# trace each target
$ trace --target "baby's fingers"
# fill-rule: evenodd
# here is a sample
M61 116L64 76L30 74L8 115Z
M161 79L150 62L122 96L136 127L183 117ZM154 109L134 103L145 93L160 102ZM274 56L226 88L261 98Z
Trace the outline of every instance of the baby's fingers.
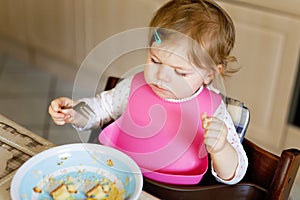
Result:
M205 112L201 114L201 118L203 121L206 117L207 119L207 113Z
M212 120L212 118L207 116L206 112L205 114L204 112L201 116L202 122L202 126L204 129L208 129L210 124Z
M216 130L210 129L206 131L205 130L205 134L204 137L207 138L215 138L215 139L219 138L221 132L220 131L222 130Z
M68 113L63 113L62 111L58 111L58 112L54 110L52 106L50 105L48 109L48 111L55 124L60 125L64 125L66 123L70 123L68 122L71 117L72 116Z
M215 119L217 118L210 118L207 129L219 131L222 131L225 127L226 129L226 125L221 121Z
M64 118L65 114L60 112L61 111L56 111L58 110L52 107L54 106L50 105L48 109L48 111L52 118Z

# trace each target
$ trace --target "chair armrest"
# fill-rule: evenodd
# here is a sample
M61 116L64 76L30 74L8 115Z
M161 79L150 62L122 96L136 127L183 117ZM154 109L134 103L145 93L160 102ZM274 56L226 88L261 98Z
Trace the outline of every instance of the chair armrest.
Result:
M300 163L300 151L297 149L289 149L283 151L280 157L280 159L273 178L269 191L270 191L269 195L269 199L288 199L292 187L298 171Z
M244 139L243 145L247 154L249 160L249 164L247 172L243 181L250 182L264 188L268 191L268 199L279 200L288 199L292 186L296 177L300 162L300 151L297 149L291 149L283 150L280 157L267 151L248 140Z
M264 188L269 189L270 186L277 167L279 162L280 157L269 152L250 141L246 138L245 138L242 144L244 148L247 155L249 164L248 167L247 172L243 180L244 181L253 183L258 185Z

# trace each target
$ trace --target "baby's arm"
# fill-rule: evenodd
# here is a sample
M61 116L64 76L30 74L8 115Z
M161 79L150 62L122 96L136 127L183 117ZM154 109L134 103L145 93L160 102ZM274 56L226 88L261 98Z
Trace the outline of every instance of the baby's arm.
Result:
M91 98L85 98L78 100L84 102L93 110L95 114L91 116L91 117L85 125L80 127L74 126L77 130L85 130L103 126L105 124L119 117L123 112L127 104L131 81L133 77L122 80L120 83L118 83L116 87L109 91L105 91L101 93L95 97Z
M211 156L212 168L212 173L218 180L227 184L234 184L240 181L245 175L248 163L247 157L235 129L234 125L230 116L226 109L226 105L222 102L212 118L205 115L202 116L203 122L203 126L205 130L205 142L207 149Z
M75 101L67 97L61 97L53 100L49 106L48 111L54 122L58 125L63 125L67 123L73 124L76 129L81 130L85 130L101 126L106 123L120 116L127 105L130 86L132 77L123 80L113 89L109 91L105 91L95 97L91 98L85 98ZM90 115L88 120L80 118L78 113L71 108L80 102L84 102L93 110L93 114Z

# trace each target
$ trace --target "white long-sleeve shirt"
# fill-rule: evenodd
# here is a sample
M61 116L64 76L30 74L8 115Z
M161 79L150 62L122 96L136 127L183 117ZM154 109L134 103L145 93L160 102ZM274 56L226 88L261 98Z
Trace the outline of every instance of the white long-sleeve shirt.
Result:
M95 97L91 98L86 98L79 100L85 102L91 107L95 114L88 122L85 127L80 128L75 126L78 130L85 130L101 126L109 121L117 119L123 112L127 106L132 76L120 82L116 87L109 91L105 91L101 93ZM233 147L236 151L238 156L238 165L234 177L230 180L223 180L219 177L217 175L212 166L212 173L216 178L217 180L226 184L234 184L240 181L244 176L246 172L248 164L248 160L245 152L239 138L230 115L227 111L225 103L222 101L213 116L218 118L225 122L228 128L228 134L227 138L229 142ZM202 90L200 90L195 94L193 96L198 94ZM173 100L176 101L184 101L182 100Z

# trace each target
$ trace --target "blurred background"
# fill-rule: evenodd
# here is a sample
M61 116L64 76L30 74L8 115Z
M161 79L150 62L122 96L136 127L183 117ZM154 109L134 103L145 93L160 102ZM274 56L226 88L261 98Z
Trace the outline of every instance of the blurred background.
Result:
M62 144L88 140L89 131L77 133L71 126L55 126L47 113L49 102L54 98L62 96L72 97L74 84L78 71L84 60L97 45L114 35L132 29L147 26L156 9L167 0L71 0L51 0L46 1L32 0L0 0L0 113L45 138L57 144ZM237 29L236 44L233 53L238 59L241 70L225 81L227 95L243 101L251 111L251 121L246 137L276 154L280 153L282 149L295 147L300 149L300 108L299 103L300 87L299 58L300 36L300 1L296 0L281 1L277 0L221 0L218 1L234 20ZM98 82L97 91L101 91L108 75L121 76L130 69L144 63L145 59L144 52L129 52L125 55L121 55L108 67L100 60L96 60L96 68L92 67L87 75L87 83L77 91L81 96L90 95L88 80L91 75L100 68L104 70L104 74ZM299 189L294 189L292 199L300 199ZM299 175L294 187L300 185Z

